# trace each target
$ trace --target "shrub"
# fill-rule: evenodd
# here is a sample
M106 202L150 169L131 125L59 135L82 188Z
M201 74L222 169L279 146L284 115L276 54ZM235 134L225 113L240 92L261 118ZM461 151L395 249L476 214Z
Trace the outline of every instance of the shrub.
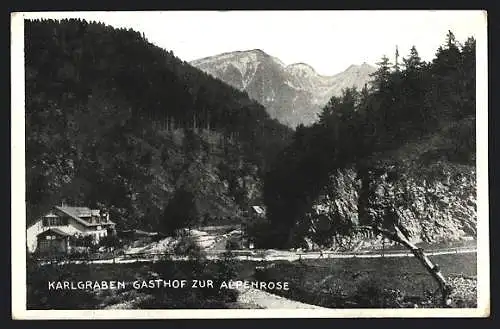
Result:
M234 250L241 249L240 243L237 240L233 239L228 239L226 243L226 249L229 250Z
M174 247L174 254L180 256L188 256L191 260L191 258L196 259L204 257L204 253L200 246L196 242L194 238L190 236L182 236Z
M215 263L209 263L203 257L193 258L185 262L173 261L166 259L155 264L155 268L160 277L167 279L185 279L190 283L192 279L201 280L213 280L213 287L193 288L189 284L184 288L173 289L168 288L162 289L155 289L151 291L154 298L145 302L139 306L142 308L167 308L171 309L186 308L192 309L199 308L203 309L212 308L227 308L227 303L236 302L238 294L237 291L226 289L218 289L222 280L227 280L235 277L236 273L234 266L230 256Z
M368 278L363 280L359 283L353 298L359 307L376 308L398 308L403 307L404 294L398 289L393 289L385 287L379 280L372 278Z
M246 223L245 230L247 236L254 242L255 248L269 248L274 247L274 242L275 238L279 233L276 228L272 226L270 222L263 218L255 217L250 220Z
M115 235L107 235L100 239L99 244L99 246L104 247L107 249L111 249L113 250L117 248L119 248L123 246L123 242Z
M223 281L227 281L235 278L237 273L236 262L234 255L231 251L227 251L222 255L222 259L220 259L217 263L218 266L217 271L217 279Z

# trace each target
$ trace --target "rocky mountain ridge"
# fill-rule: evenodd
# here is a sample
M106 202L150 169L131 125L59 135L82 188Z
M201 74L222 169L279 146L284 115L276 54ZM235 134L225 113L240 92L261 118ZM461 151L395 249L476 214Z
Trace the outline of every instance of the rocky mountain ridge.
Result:
M259 49L244 51L238 51L221 54L192 61L190 64L242 91L246 91L250 97L265 106L272 117L289 126L294 127L300 124L308 125L315 121L319 112L332 96L339 96L344 88L355 86L360 89L370 81L370 74L374 72L375 68L365 63L358 65L351 65L344 71L332 76L324 76L317 73L313 67L305 63L297 63L286 65L279 59L270 55Z

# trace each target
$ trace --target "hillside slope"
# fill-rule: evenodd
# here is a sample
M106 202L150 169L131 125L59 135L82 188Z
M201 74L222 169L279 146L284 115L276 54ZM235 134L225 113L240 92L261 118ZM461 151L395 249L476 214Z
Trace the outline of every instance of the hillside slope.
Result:
M287 125L294 127L300 124L310 124L317 120L317 115L332 96L339 96L344 88L356 86L360 90L370 79L370 75L376 69L365 63L361 65L352 65L344 71L334 76L323 76L317 73L310 65L303 63L297 63L286 66L279 59L272 56L259 49L253 50L231 52L200 59L190 62L195 66L240 90L246 91L249 96L265 106L272 117Z
M268 116L264 108L241 92L215 79L177 58L173 54L151 44L136 32L78 20L26 21L25 30L26 80L26 140L28 223L52 205L64 201L68 204L107 208L119 226L158 230L162 222L172 220L164 210L179 190L187 190L193 195L197 220L237 216L240 210L259 198L262 174L277 153L286 143L290 130Z
M455 147L457 135L475 135L475 121L473 117L469 117L444 127L425 138L408 143L396 150L375 154L350 167L337 170L330 175L329 182L313 206L318 216L334 213L340 218L353 221L365 226L383 214L383 209L389 208L394 209L398 224L410 240L416 243L424 242L429 244L456 241L466 237L476 237L477 218L476 199L476 168L471 162L456 161ZM335 242L349 249L359 245L360 241L368 241L374 246L381 246L380 236L376 239L363 233L352 232L349 239L343 239L343 234L338 234ZM369 167L370 171L368 177L363 177L361 173L363 167Z
M413 46L408 57L403 59L404 68L391 65L387 57L383 57L373 77L372 86L360 92L354 89L346 89L340 97L332 97L322 111L317 122L309 127L299 127L294 135L293 141L281 154L265 181L264 198L271 225L267 230L270 234L262 239L272 245L287 246L301 244L305 238L312 238L319 244L331 244L335 237L350 237L357 232L390 232L415 241L432 242L454 240L464 236L476 236L476 180L475 155L476 151L475 62L475 39L470 37L461 45L450 31L443 46L439 47L432 62L423 62Z

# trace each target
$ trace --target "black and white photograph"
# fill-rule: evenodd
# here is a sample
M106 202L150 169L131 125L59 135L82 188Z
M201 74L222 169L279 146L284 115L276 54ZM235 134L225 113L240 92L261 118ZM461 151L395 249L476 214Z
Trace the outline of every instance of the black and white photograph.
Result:
M313 11L204 11L19 12L11 16L12 92L12 306L14 319L281 317L488 317L490 312L489 257L486 12L469 10Z

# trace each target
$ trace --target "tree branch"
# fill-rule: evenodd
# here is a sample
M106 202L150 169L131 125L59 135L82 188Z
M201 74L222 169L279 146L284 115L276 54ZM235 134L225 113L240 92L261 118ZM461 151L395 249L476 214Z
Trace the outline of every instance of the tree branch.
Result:
M442 294L442 302L443 306L449 306L451 302L449 298L452 291L452 287L447 282L440 270L438 265L433 263L424 252L423 249L416 246L405 236L397 226L394 226L394 231L388 230L378 226L360 226L359 229L371 229L376 232L380 233L391 240L400 243L412 252L413 254L421 263L431 275L438 284Z

